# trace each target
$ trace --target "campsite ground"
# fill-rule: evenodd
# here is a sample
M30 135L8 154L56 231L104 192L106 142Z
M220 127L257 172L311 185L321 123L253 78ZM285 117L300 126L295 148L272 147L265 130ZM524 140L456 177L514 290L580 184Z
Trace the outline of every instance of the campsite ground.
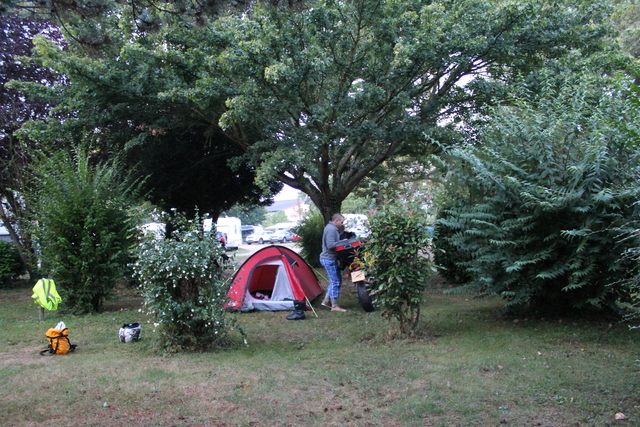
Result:
M144 322L142 342L120 344L116 335L121 324L147 320L138 311L141 301L132 289L121 289L119 298L103 314L79 317L48 312L44 323L40 322L28 288L0 289L0 395L0 418L3 426L301 426L631 426L640 424L640 363L638 330L629 330L628 326L603 320L506 318L495 313L501 302L494 299L473 300L467 297L442 295L442 286L436 279L426 296L419 336L407 340L395 337L395 324L380 317L380 312L366 313L358 308L353 289L347 285L342 299L347 313L333 313L319 306L302 321L286 321L284 312L259 312L237 315L248 335L248 346L241 343L239 334L234 334L236 344L226 350L212 353L165 356L152 351L153 325ZM75 353L64 356L39 357L38 351L45 347L44 332L62 319L69 326L71 341L79 346Z

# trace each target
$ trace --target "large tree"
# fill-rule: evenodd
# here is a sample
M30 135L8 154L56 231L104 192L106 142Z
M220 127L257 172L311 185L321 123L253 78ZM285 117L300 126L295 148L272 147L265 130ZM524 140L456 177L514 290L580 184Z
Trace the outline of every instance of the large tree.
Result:
M37 40L39 61L66 76L69 84L48 92L61 103L57 110L70 115L64 120L49 119L34 121L22 127L24 132L39 141L75 146L81 142L91 144L94 163L117 155L128 170L143 181L144 193L149 200L164 210L175 209L191 217L198 211L215 217L237 203L260 205L268 204L283 185L274 179L259 187L255 180L256 169L246 160L238 159L231 165L230 160L243 155L243 151L223 133L211 127L192 106L179 99L167 99L164 95L175 87L193 84L198 64L185 68L171 60L172 51L163 56L153 54L150 46L156 39L153 32L146 34L152 25L130 17L139 5L121 7L115 2L94 3L78 2L73 9L61 9L65 4L53 1L50 6L64 31L69 44L65 50L43 38ZM34 85L19 85L28 94L40 93L43 89Z
M532 70L575 50L587 53L599 48L607 27L602 25L606 10L601 2L491 1L461 0L455 2L356 0L309 2L293 13L283 8L255 7L249 15L218 20L218 28L227 34L232 44L220 55L221 63L237 83L238 93L226 101L227 110L220 118L221 127L246 150L265 176L275 176L283 182L308 194L326 218L341 207L341 203L365 176L386 160L406 151L421 151L432 147L432 137L439 137L438 126L453 118L464 119L497 99L512 76ZM248 127L262 131L260 140L249 145L242 132ZM202 91L192 91L184 96L201 102ZM206 75L195 88L204 87L214 76Z
M76 47L75 53L43 52L52 67L65 63L64 71L78 76L91 75L94 83L76 93L89 103L128 96L130 100L117 105L125 110L142 93L149 93L159 105L176 105L184 122L207 125L209 135L223 134L238 147L257 169L258 183L274 178L306 193L327 219L370 172L393 156L420 153L432 148L441 134L438 128L470 117L505 95L505 85L516 75L526 73L568 54L588 54L600 48L608 31L606 2L567 0L552 3L542 0L501 1L458 0L449 2L373 0L303 2L285 6L257 2L241 14L231 12L221 15L218 8L191 8L188 3L130 2L116 13L104 13L104 9L74 8L90 20L62 14ZM86 68L87 61L92 61L92 71Z

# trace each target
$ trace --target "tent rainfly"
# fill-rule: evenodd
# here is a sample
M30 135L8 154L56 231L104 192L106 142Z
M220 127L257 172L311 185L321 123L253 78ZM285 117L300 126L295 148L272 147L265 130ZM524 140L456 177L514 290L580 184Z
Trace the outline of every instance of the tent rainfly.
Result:
M315 273L302 257L294 251L282 246L272 245L264 248L251 255L242 265L233 277L228 295L229 300L224 307L233 310L247 311L254 310L281 311L294 309L294 300L302 301L306 300L310 302L323 292Z

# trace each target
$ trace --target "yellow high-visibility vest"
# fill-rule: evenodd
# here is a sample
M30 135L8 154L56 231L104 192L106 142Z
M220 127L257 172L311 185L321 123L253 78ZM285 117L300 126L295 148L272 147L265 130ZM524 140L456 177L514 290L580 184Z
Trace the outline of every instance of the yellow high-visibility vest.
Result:
M44 278L37 281L33 288L33 293L32 297L37 304L48 310L57 310L59 304L62 300L57 291L54 280L50 279L44 279Z

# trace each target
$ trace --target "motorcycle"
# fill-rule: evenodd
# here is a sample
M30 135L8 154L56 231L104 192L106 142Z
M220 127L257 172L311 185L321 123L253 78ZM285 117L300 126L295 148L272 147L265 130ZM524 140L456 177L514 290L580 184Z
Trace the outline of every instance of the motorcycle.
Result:
M360 304L365 312L369 312L374 311L375 307L373 299L370 294L370 284L367 279L364 268L364 257L362 252L365 242L361 241L356 238L347 239L344 244L335 248L338 255L339 269L342 270L348 268L352 283L355 285L357 297Z

